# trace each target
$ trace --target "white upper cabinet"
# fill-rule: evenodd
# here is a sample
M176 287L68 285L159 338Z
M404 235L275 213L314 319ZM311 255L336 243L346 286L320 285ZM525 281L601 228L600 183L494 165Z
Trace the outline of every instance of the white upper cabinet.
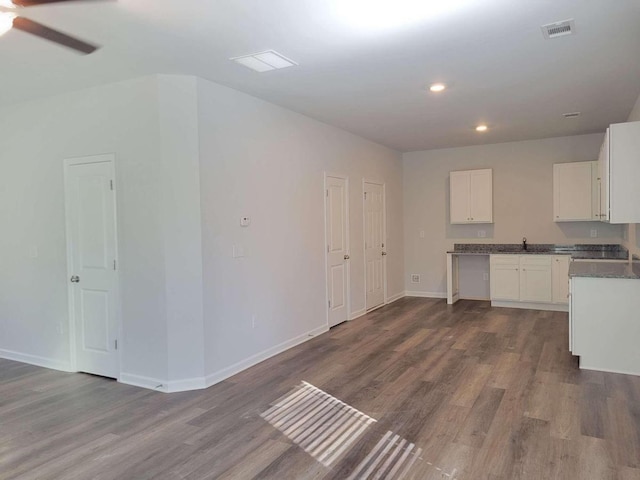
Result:
M493 223L492 213L493 209L492 201L493 197L492 192L492 169L478 170L460 171L450 172L450 223L455 224L480 223Z
M640 223L640 163L640 121L616 124L612 124L607 131L599 159L600 187L600 200L601 210L599 214L601 220L616 224L629 223Z
M553 169L553 189L554 211L554 221L558 222L567 221L587 221L598 220L599 207L594 212L599 193L597 189L598 162L581 162L554 164Z

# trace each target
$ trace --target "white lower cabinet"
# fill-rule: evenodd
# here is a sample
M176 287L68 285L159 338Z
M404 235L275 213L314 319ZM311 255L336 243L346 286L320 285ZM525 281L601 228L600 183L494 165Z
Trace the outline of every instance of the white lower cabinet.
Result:
M571 304L569 316L569 347L573 354L580 357L579 368L635 375L640 375L640 323L637 318L640 307L640 279L572 277L571 282Z
M552 293L553 297L552 302L558 304L568 304L569 300L569 277L568 275L570 262L571 260L569 256L564 255L553 256L552 269L552 278L553 288Z
M519 255L490 255L490 282L491 300L518 301L520 297L520 286Z
M537 255L527 254L523 255L490 255L490 276L491 300L499 303L506 302L520 303L524 304L545 304L551 306L555 305L562 308L568 304L568 272L570 256Z
M550 256L534 255L522 255L520 259L520 301L529 302L550 303L552 300L552 259Z

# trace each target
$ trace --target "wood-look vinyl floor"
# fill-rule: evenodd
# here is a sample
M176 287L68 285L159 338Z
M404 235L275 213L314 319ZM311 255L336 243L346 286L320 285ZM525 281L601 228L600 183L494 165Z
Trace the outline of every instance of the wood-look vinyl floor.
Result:
M640 480L640 377L581 371L567 348L567 317L566 313L490 308L487 302L463 301L448 307L443 300L405 298L291 349L206 390L172 394L159 393L84 374L68 374L0 359L0 479L335 479L346 479L377 447L383 449L385 432L391 432L419 452L404 479L495 480L533 479ZM260 415L304 381L377 420L331 466L325 466ZM384 472L381 466L370 475L388 479L393 461ZM362 466L358 478L368 469Z

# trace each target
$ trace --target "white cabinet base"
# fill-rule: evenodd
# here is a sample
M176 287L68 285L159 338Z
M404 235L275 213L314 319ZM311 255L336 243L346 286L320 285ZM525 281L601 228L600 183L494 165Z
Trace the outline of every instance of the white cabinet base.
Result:
M574 355L580 356L580 368L601 371L636 375L640 375L640 322L638 312L640 312L640 280L633 279L573 277L571 281L571 299L572 303L571 320L572 350Z
M550 311L568 312L569 308L567 304L540 303L534 302L506 301L499 301L495 300L491 302L491 306L494 307L513 308Z

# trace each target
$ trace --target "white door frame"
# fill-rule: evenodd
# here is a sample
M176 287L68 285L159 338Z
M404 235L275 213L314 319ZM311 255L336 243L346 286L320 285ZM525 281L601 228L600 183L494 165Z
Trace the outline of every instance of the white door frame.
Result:
M115 155L110 153L63 159L64 171L65 215L66 249L67 257L67 277L65 281L69 282L70 275L74 275L72 261L72 250L70 240L72 236L68 219L68 213L71 207L69 196L66 194L69 187L68 171L71 166L96 163L111 163L114 184L112 197L114 212L115 257L116 265L116 284L114 291L116 309L115 313L116 317L118 346L117 351L118 373L117 381L120 381L124 343L121 339L123 330L122 325L120 287L121 276L118 246L117 191L115 160ZM70 366L72 371L78 371L77 366L76 319L74 315L74 297L73 290L67 283L68 303L68 334L70 349Z
M387 244L386 211L386 184L383 182L362 178L362 199L363 243L363 255L364 277L364 286L365 310L368 312L386 305L388 300L387 293L387 255L384 256L383 261L383 302L381 305L367 309L366 300L367 289L366 260L364 253L366 250L365 234L366 230L365 200L364 196L365 188L365 184L371 184L381 186L383 194L383 235L384 245L383 250L387 251L388 246Z
M329 243L327 227L327 195L326 193L328 188L327 179L329 177L339 178L345 180L346 237L346 250L348 255L350 255L350 240L349 191L349 177L342 174L336 174L324 171L324 185L323 192L324 204L324 240L325 272L325 292L326 324L329 328L329 303L328 279L329 279L327 246ZM351 320L351 295L350 268L351 262L347 260L346 269L347 297L346 299L347 321Z

